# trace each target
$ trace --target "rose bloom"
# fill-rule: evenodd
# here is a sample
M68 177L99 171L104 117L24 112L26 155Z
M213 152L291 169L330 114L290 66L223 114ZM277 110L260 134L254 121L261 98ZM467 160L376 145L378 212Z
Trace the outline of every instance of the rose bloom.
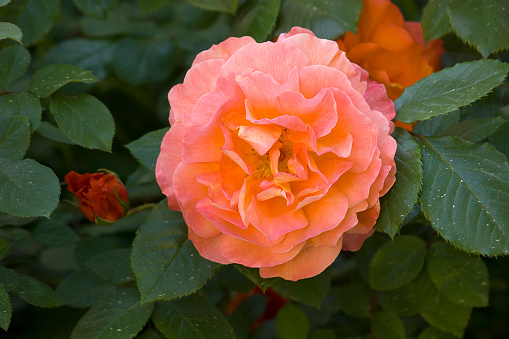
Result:
M335 260L341 250L356 251L370 234L379 214L379 197L385 194L394 183L396 142L390 135L394 127L391 120L395 115L393 102L387 97L384 86L368 79L368 73L349 61L334 41L320 39L308 30L296 27L275 42L256 43L251 37L231 38L197 55L182 84L176 85L169 93L171 128L164 137L156 168L157 181L168 200L169 208L182 212L189 229L188 236L203 257L222 264L236 263L258 269L262 277L280 277L290 280L304 279L319 274Z
M441 56L444 52L443 41L439 39L432 40L425 44L421 24L417 22L405 22L402 14L398 7L388 0L363 0L364 6L357 27L357 35L349 31L337 41L340 49L345 52L349 60L359 65L369 72L370 78L385 85L389 98L394 101L402 94L406 87L410 86L419 80L441 69ZM411 125L400 123L402 127ZM400 125L397 121L396 126Z
M127 211L129 199L127 191L123 185L113 174L98 173L88 174L90 173L81 174L71 171L65 176L65 180L68 186L68 190L73 193L78 201L80 210L87 219L93 222L101 222L112 223L124 216Z

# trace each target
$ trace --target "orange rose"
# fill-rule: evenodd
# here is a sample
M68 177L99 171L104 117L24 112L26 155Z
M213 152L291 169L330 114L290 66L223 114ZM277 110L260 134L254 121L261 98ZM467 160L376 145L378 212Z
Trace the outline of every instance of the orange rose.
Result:
M223 264L236 263L249 267L260 268L260 275L265 278L279 276L291 281L318 275L335 260L341 250L357 250L372 231L380 210L379 197L387 192L394 182L396 141L390 136L395 114L393 102L387 97L384 86L368 79L367 72L349 61L334 41L320 39L308 30L294 27L289 33L280 35L276 42L257 43L251 37L231 38L197 55L183 82L169 91L171 128L164 137L156 168L157 180L172 209L181 211L189 228L189 238L203 257Z
M68 186L68 190L73 193L78 201L80 210L88 220L101 224L109 224L114 222L124 216L128 209L129 198L127 191L121 182L112 174L99 173L89 174L90 173L81 174L71 171L65 176L65 180Z
M403 16L398 7L388 0L363 0L364 7L359 20L356 34L348 32L337 41L340 49L345 51L349 60L359 65L369 72L370 78L385 85L389 98L394 101L403 93L404 89L441 68L441 56L444 52L443 41L439 39L432 40L425 44L421 24L417 22L405 22ZM409 127L410 125L397 122L396 126L402 124Z

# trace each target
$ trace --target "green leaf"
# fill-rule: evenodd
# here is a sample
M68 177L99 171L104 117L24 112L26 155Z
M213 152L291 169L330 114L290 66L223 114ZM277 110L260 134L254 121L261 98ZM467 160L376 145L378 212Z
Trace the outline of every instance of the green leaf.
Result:
M425 120L441 114L451 112L476 100L486 95L494 88L502 83L509 69L509 65L496 60L489 60L485 59L457 64L453 67L442 70L420 80L411 86L406 88L402 95L395 101L395 105L397 113L396 119L408 123L412 123L418 120Z
M309 322L306 316L297 306L292 303L287 303L284 307L279 310L276 317L276 327L279 338L284 339L306 339L308 335L309 331Z
M20 279L17 273L13 270L2 267L0 267L0 288L3 288L8 291L13 291L18 287L20 283Z
M81 67L83 69L92 71L95 76L99 79L103 79L110 73L111 63L116 45L109 40L96 40L77 38L62 41L62 42L47 52L42 59L42 64L45 65L56 63L71 64Z
M19 280L19 285L11 291L19 297L29 303L35 306L42 307L55 307L59 305L59 301L57 295L49 286L42 282L27 275L19 273L16 274Z
M451 0L447 10L451 25L457 35L463 40L474 47L485 57L493 53L509 48L509 25L506 24L509 20L509 8L507 0Z
M41 250L39 256L38 261L47 268L53 271L69 272L77 269L78 267L74 255L75 246L71 246L61 247L53 247L45 248Z
M28 118L30 122L32 132L36 130L39 126L41 120L42 110L40 100L30 93L26 92L8 94L0 98L0 116L5 115L15 115L24 116Z
M86 36L92 38L100 38L124 36L130 36L151 38L158 33L158 26L152 21L144 21L140 20L132 21L122 18L111 17L107 20L99 20L87 17L85 17L80 20L80 25L81 29ZM116 44L112 44L110 40L109 43L110 47L116 48Z
M72 142L69 138L65 136L61 130L57 127L52 125L51 123L44 121L42 121L37 131L38 134L50 140L56 141L56 142L68 144L72 145L76 145L76 143Z
M228 316L228 320L233 329L235 333L236 338L246 338L249 334L251 327L255 321L263 315L266 309L268 304L267 297L260 295L249 295L246 300L243 300L236 308L233 313Z
M330 329L320 328L315 330L314 330L309 337L309 339L335 339L336 337L336 335L333 329Z
M447 7L451 0L429 0L426 6L423 11L421 23L422 23L423 34L426 41L442 37L443 36L452 31L452 30L447 13Z
M11 0L0 0L0 7L7 5L9 3L10 3Z
M85 308L89 307L96 303L97 301L115 290L117 287L116 285L103 280L91 273L80 271L71 274L61 281L59 285L57 286L56 291L61 303L72 307Z
M59 13L60 5L60 0L25 0L25 1L13 3L9 6L0 9L0 18L4 15L12 19L15 24L20 28L23 33L23 42L25 46L29 46L41 40L50 30Z
M420 300L421 294L416 289L415 280L394 290L386 291L378 291L378 301L384 310L391 312L400 316L407 316L416 314L421 312L422 304L426 301Z
M146 15L157 10L161 8L168 3L168 0L138 0L139 5L144 15Z
M368 317L370 313L371 305L371 292L369 288L365 285L358 282L355 282L347 286L341 286L336 289L337 302L340 307L342 311L348 315L356 317Z
M467 142L455 137L426 137L421 139L424 176L422 193L420 198L422 211L433 227L443 238L467 252L478 253L485 255L501 255L509 253L509 210L506 203L509 198L509 165L505 156L487 144L480 145Z
M0 287L0 326L3 330L7 331L9 326L12 314L12 310L10 301L9 296L7 292L4 288Z
M319 308L322 300L329 291L331 284L331 269L327 269L317 276L296 281L291 281L280 279L271 286L274 291L283 296L292 300L311 305Z
M205 283L217 270L219 265L201 257L187 236L188 231L181 214L170 210L166 209L156 209L149 215L147 220L140 228L133 243L131 259L133 270L137 280L138 287L141 293L143 302L158 300L166 300L184 296L192 293L202 287Z
M498 128L504 124L505 120L499 117L492 118L484 118L468 120L462 122L456 125L450 127L443 133L446 135L454 135L460 137L464 140L469 141L474 143L479 142L485 139L493 134Z
M118 289L100 300L86 312L84 316L79 320L71 335L71 339L95 339L118 338L131 338L135 337L137 333L141 331L145 324L149 319L154 307L153 303L140 304L139 292L135 289L126 289Z
M432 327L428 327L421 332L417 338L418 339L447 339L456 338L452 335L444 332L436 328Z
M7 241L2 238L0 238L0 260L2 259L7 252L11 246L11 244Z
M376 253L370 265L369 276L370 284L373 289L380 290L389 290L398 288L411 281L418 275L422 268L426 253L425 242L416 236L404 235L396 238L391 242L385 243Z
M73 0L73 3L85 14L91 17L102 19L106 19L109 12L115 8L117 4L118 0Z
M18 79L25 74L30 63L31 59L30 53L21 45L11 45L0 51L0 88L8 88L12 84Z
M62 64L52 64L42 68L35 72L29 87L29 90L38 97L43 98L50 96L53 93L60 88L71 82L81 82L89 84L99 81L91 72L74 65Z
M85 94L75 97L68 97L58 94L51 97L50 107L50 111L64 135L74 142L85 148L96 149L111 152L111 147L115 129L114 121L107 107L100 101L91 95Z
M30 141L30 126L27 118L23 116L0 115L0 158L8 160L21 160L27 151Z
M52 217L51 219L45 219L38 222L34 230L31 234L34 239L48 246L57 247L62 247L69 246L75 243L78 239L78 237L74 231L63 222Z
M436 116L428 120L418 121L414 127L413 132L425 136L435 136L444 135L444 132L450 127L455 125L459 123L460 111L456 109L456 111L441 115Z
M265 279L260 277L259 270L260 269L251 268L243 266L238 264L234 264L235 268L241 272L243 274L250 280L264 291L275 283L281 279L279 278L269 278Z
M113 59L113 67L117 76L128 83L135 85L140 85L145 83L158 82L162 81L168 78L172 71L174 66L175 52L173 42L168 39L160 39L149 41L142 41L126 38L119 42L115 51Z
M283 0L280 16L280 21L277 30L278 33L284 33L289 31L292 27L297 26L308 28L320 38L331 39L336 39L348 31L355 32L357 27L357 21L359 17L362 6L362 1L358 0L338 0L334 1L320 0Z
M256 41L261 42L265 40L267 36L273 29L280 10L281 0L253 0L244 2L239 8L238 12L235 16L232 26L231 35L239 37L246 36L252 36Z
M229 289L233 291L239 292L248 293L255 287L254 283L241 273L232 265L224 265L221 269L217 277L219 278L220 283L224 285Z
M509 121L506 121L502 126L497 129L497 130L489 139L490 144L494 146L498 151L504 154L509 160L509 144L507 141L507 135L509 135Z
M157 302L154 311L152 320L156 326L163 334L169 338L235 338L233 330L221 312L207 300L202 296L194 294L190 296L163 302Z
M11 23L7 22L0 22L0 40L6 39L10 39L15 40L21 43L22 37L23 35L21 29L17 26Z
M438 328L443 331L453 334L458 337L462 337L469 320L471 311L471 308L453 303L438 290L430 279L425 270L418 278L415 285L417 290L421 295L420 300L422 300L422 309L421 314L424 319L431 325Z
M60 189L60 185L58 179L50 168L42 165L31 159L14 162L0 162L0 186L2 189L0 192L0 211L19 216L27 217L44 216L49 216L56 207L59 201Z
M406 338L404 325L402 321L399 317L392 313L388 312L377 312L373 317L372 322L371 320L372 331L374 335L374 338L380 339L389 338L393 339L402 338L402 339Z
M456 250L451 246L444 242L435 242L429 251L426 262L429 275L432 281L441 292L452 301L461 305L475 307L481 307L488 306L489 290L489 279L487 267L481 259Z
M134 280L134 276L131 270L130 257L130 249L113 249L101 253L86 261L85 264L92 272L107 281L119 284L125 283Z
M96 236L94 237L85 237L80 239L76 245L75 250L75 256L77 263L81 265L84 269L89 270L85 265L86 261L103 252L116 248L121 247L125 247L126 244L120 243L118 238L108 237L101 237Z
M380 214L375 226L375 230L387 233L392 239L396 233L398 233L406 216L409 214L418 199L418 195L422 186L422 164L419 146L413 137L405 130L397 128L393 134L397 142L397 149L395 157L397 171L396 174L396 182L386 195L380 199Z
M194 6L203 9L207 10L224 12L232 14L235 14L239 1L240 0L185 0L190 3Z
M158 155L159 155L161 143L164 136L168 130L168 128L165 128L150 132L144 135L140 138L124 146L129 149L131 153L138 161L149 169L155 172L155 167Z

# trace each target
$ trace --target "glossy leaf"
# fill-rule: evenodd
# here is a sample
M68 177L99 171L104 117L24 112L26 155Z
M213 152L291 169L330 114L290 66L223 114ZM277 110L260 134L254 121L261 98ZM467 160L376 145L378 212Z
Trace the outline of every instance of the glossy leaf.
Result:
M386 291L378 291L378 301L384 310L391 312L400 316L407 316L416 314L421 312L422 306L425 302L425 300L421 300L422 296L416 289L415 280L394 290Z
M44 121L42 121L36 132L40 135L50 140L57 141L55 142L73 145L76 145L76 143L72 142L69 138L65 136L61 130L57 127L48 122Z
M444 135L445 131L450 127L455 125L459 123L460 115L460 111L456 109L456 111L441 115L436 116L428 120L418 121L414 127L413 132L425 136L435 136Z
M0 260L2 259L7 252L11 246L11 245L9 242L2 238L0 238Z
M281 0L251 0L243 3L239 8L238 12L235 17L232 26L231 34L238 37L247 36L253 37L256 41L260 42L264 41L267 36L273 29L280 10Z
M234 264L235 267L250 280L264 291L269 287L280 280L280 278L266 278L268 279L261 278L259 273L259 269L251 268L236 264Z
M507 141L507 135L509 135L509 121L507 121L501 126L497 129L497 130L489 139L490 144L494 146L498 151L502 153L509 159L509 144Z
M447 13L447 7L451 0L429 0L426 6L423 11L421 22L422 24L423 34L426 41L439 38L444 36L452 30Z
M449 127L444 133L444 135L452 135L460 137L464 140L472 142L478 142L482 141L493 134L498 128L504 124L505 120L499 117L495 117L493 118L484 118L468 120L462 122L456 125Z
M57 90L62 87L71 82L81 82L89 84L97 82L97 78L91 72L74 65L62 64L51 64L35 72L29 87L29 90L35 95L42 98L48 97Z
M41 281L24 274L16 273L18 280L19 285L11 291L19 297L29 303L35 306L42 307L55 307L59 305L58 295L47 285Z
M41 40L50 30L59 13L60 5L60 0L27 0L22 2L13 3L9 6L0 9L0 17L2 17L2 13L9 13L9 18L20 28L23 33L23 43L25 46L29 46Z
M84 13L89 16L100 19L105 19L110 11L116 7L118 0L73 0L73 3Z
M421 139L424 175L422 192L420 200L423 212L434 228L441 236L456 246L468 252L490 255L500 255L509 253L509 210L506 203L509 198L509 165L504 155L498 152L491 146L487 144L480 145L467 142L455 137L426 137Z
M335 39L344 34L348 31L355 32L357 26L356 24L359 17L362 6L362 1L358 0L338 0L334 1L320 0L284 0L282 6L280 16L280 22L278 26L277 33L288 32L293 26L298 26L310 29L315 34L320 38L331 39Z
M509 7L506 0L451 0L447 10L451 25L457 35L463 40L469 44L475 46L480 53L485 57L493 53L509 48L509 27L507 23L509 19Z
M438 290L430 279L425 270L416 281L416 288L421 297L419 299L423 301L421 315L429 324L443 331L453 334L458 337L462 337L469 320L471 311L471 308L453 303Z
M50 110L60 129L64 134L68 138L81 146L92 149L97 149L110 152L115 128L113 119L107 107L100 101L91 95L83 94L77 97L68 97L58 94L51 97Z
M168 130L168 128L164 128L154 131L150 132L146 134L140 138L125 145L130 151L133 156L142 164L154 172L157 158L160 152L161 142L164 136Z
M99 300L115 290L117 287L116 285L105 281L101 279L94 274L82 271L79 271L71 274L61 281L57 287L56 292L59 297L61 304L73 307L84 308L89 307L96 303Z
M0 0L0 7L7 5L9 3L10 3L11 0Z
M5 115L15 115L24 116L29 119L32 132L36 130L39 126L41 119L42 110L40 100L30 93L26 92L22 92L20 93L16 93L8 94L0 98L0 116Z
M125 283L134 280L134 276L131 269L130 260L130 249L113 249L101 253L86 261L85 264L92 272L107 281L119 284Z
M0 51L0 88L7 88L12 84L18 79L25 74L30 63L31 59L30 53L21 45L11 45Z
M28 148L30 141L30 126L27 118L23 116L0 115L0 158L14 161L22 159Z
M194 294L190 296L163 302L157 302L152 319L157 328L166 336L170 338L235 338L233 330L221 312L207 300L202 296Z
M199 8L208 10L224 12L228 13L233 14L235 13L239 2L239 0L186 0L186 1Z
M295 281L291 281L280 279L270 287L279 294L287 298L319 308L322 300L329 291L331 284L331 269L327 269L323 272L315 277Z
M167 39L148 41L142 41L126 38L119 42L115 51L113 59L113 67L117 76L128 83L135 85L139 85L146 83L156 82L165 80L172 72L174 65L175 52L172 41Z
M103 339L116 337L119 338L134 338L141 330L150 317L154 307L153 303L140 304L139 292L135 289L126 289L117 290L106 296L93 305L78 322L71 335L71 339Z
M434 73L420 80L411 86L406 88L404 92L395 102L395 106L397 113L396 119L408 123L412 123L418 120L425 120L441 114L451 112L476 100L484 96L494 88L502 83L509 68L509 64L503 63L497 60L476 60L478 61L466 62L457 64L453 67Z
M309 331L309 322L306 316L295 304L291 303L287 303L284 307L279 310L276 317L276 325L277 331L279 338L284 339L303 339L307 338Z
M71 64L81 67L82 69L92 71L95 76L99 79L105 78L110 72L113 55L116 45L108 40L97 40L77 38L66 40L54 47L45 54L42 60L42 64L46 65L54 63Z
M2 189L0 192L0 211L19 216L27 217L40 216L49 216L51 212L55 209L59 201L60 187L58 179L50 168L42 165L31 159L14 162L0 162L0 186Z
M0 22L0 40L6 39L10 39L15 40L21 43L23 34L22 33L21 29L17 26L11 23L7 22Z
M168 3L169 0L138 0L139 5L143 13L146 15L150 13L159 9Z
M141 293L143 302L158 300L169 300L190 294L201 288L210 277L216 272L218 265L201 257L187 236L188 231L181 214L170 210L166 209L155 209L149 216L147 220L140 228L133 243L131 259L133 270L137 280L138 287Z
M489 279L487 267L481 259L456 250L451 246L444 242L436 242L430 249L426 260L428 273L435 286L446 296L452 301L461 305L476 307L488 306L489 290Z
M372 288L378 290L389 290L398 288L411 281L418 275L422 268L426 254L425 241L415 236L405 235L397 237L392 241L385 243L376 253L370 265L369 276L369 281Z
M12 310L10 301L9 296L7 292L4 288L0 287L0 326L3 330L7 331L9 326L12 314Z
M392 313L383 311L384 312L379 312L374 315L371 324L374 337L378 339L391 338L398 339L396 338L406 339L404 325L402 321L399 317Z
M414 206L418 199L418 195L422 186L422 164L419 146L415 139L405 130L399 128L392 134L397 142L397 149L395 157L397 171L396 174L396 182L387 194L380 199L380 214L374 229L387 233L392 239L400 229L403 222Z

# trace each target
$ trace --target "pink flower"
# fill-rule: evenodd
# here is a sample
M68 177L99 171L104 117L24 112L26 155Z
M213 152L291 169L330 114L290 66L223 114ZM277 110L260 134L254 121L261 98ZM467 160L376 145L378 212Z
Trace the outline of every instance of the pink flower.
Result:
M256 43L251 37L231 38L197 55L182 84L176 85L169 93L171 128L163 139L156 169L157 180L172 209L182 211L189 229L189 238L203 257L222 264L236 263L249 267L260 268L260 275L265 278L278 276L290 280L298 280L318 275L335 260L341 250L356 251L371 233L380 211L379 199L394 183L396 142L390 135L393 129L394 105L387 97L384 86L368 79L368 73L349 61L334 41L319 39L309 30L295 27L287 34L282 34L276 42Z

